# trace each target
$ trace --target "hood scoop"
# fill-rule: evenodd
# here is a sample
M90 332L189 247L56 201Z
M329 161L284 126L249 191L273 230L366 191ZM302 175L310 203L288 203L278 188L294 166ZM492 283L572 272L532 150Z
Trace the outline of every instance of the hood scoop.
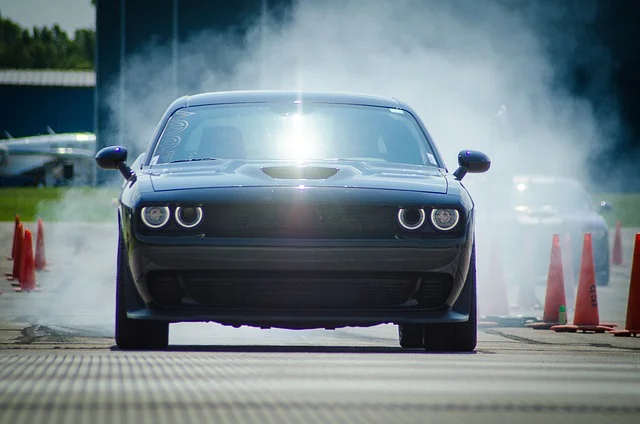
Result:
M339 168L311 166L275 166L271 167L263 167L262 170L265 174L275 179L291 179L320 180L329 178L335 175L339 170Z

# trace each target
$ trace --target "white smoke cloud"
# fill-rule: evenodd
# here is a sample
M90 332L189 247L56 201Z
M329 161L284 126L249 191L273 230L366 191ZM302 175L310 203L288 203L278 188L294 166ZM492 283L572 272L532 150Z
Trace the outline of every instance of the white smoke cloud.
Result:
M568 64L582 27L593 19L592 2L581 2L586 6L577 8L547 3L537 6L508 1L380 0L299 0L281 20L268 14L255 17L246 34L205 32L196 34L178 46L179 60L174 76L171 46L154 44L127 58L123 72L125 92L122 99L118 81L114 82L112 94L106 99L123 129L123 142L139 152L145 149L165 108L177 96L201 92L240 89L281 89L346 91L392 96L407 102L415 108L434 138L451 171L455 169L458 150L470 148L485 151L494 161L493 169L485 176L467 175L465 182L480 199L488 176L499 178L512 170L570 174L584 180L586 161L601 151L605 135L615 134L619 127L611 98L602 99L609 107L604 112L584 99L576 98L563 83L567 81ZM607 57L595 47L591 57L582 59L601 64L598 91L606 94ZM574 28L563 29L549 24L581 10ZM77 259L87 267L104 259L80 254ZM68 199L72 208L83 199ZM112 308L111 297L106 307Z
M177 69L178 90L174 89L170 46L150 46L139 54L127 59L124 74L126 88L124 122L126 140L141 149L146 146L160 116L175 95L235 89L288 89L349 91L393 96L405 101L415 108L433 135L450 168L455 167L456 152L465 148L483 149L492 156L496 166L504 166L507 162L522 169L553 172L567 172L582 178L585 159L598 152L602 143L603 128L616 128L615 114L596 116L590 102L571 95L561 84L566 76L566 64L553 62L560 47L549 43L548 27L540 23L575 11L564 7L516 8L512 3L497 1L424 1L332 0L320 2L300 0L283 21L269 16L258 16L243 38L234 33L216 34L206 32L197 34L178 46L179 58ZM569 51L575 40L556 29L554 34ZM508 123L495 117L503 104L508 110ZM582 19L588 22L593 16L587 9ZM116 112L120 103L116 101L111 104Z

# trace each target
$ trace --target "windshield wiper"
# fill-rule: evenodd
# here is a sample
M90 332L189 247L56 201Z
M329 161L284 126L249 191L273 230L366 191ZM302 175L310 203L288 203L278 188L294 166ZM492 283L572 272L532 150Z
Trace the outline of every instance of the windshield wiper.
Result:
M171 161L170 163L193 162L196 161L211 161L218 160L218 158L210 157L206 157L204 158L197 158L183 159Z

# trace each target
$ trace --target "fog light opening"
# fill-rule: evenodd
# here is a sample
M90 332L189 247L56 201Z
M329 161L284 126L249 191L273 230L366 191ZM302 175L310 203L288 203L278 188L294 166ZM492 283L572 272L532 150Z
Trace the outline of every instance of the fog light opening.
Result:
M414 231L420 229L424 224L426 220L426 214L423 208L402 208L398 210L397 218L398 222L401 227L406 230L410 231Z
M177 277L173 275L160 275L162 276L157 276L151 279L149 286L149 290L154 302L162 306L178 306L181 302L184 295L184 292L180 285Z
M177 207L175 211L175 217L176 221L181 227L189 229L198 226L202 220L203 216L202 207L196 206L198 207Z

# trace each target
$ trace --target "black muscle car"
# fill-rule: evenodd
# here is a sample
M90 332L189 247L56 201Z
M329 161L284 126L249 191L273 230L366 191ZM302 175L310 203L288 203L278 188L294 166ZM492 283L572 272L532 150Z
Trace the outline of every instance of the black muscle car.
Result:
M99 167L119 170L126 179L120 196L116 318L116 343L122 349L154 349L167 347L169 322L212 321L228 325L297 329L398 324L401 346L446 351L472 351L476 344L476 294L473 202L460 180L468 173L486 172L491 161L481 152L463 151L458 155L459 168L450 174L423 123L409 106L393 98L337 93L265 91L204 93L177 99L165 112L148 147L130 168L126 163L127 149L120 146L106 147L95 155Z

